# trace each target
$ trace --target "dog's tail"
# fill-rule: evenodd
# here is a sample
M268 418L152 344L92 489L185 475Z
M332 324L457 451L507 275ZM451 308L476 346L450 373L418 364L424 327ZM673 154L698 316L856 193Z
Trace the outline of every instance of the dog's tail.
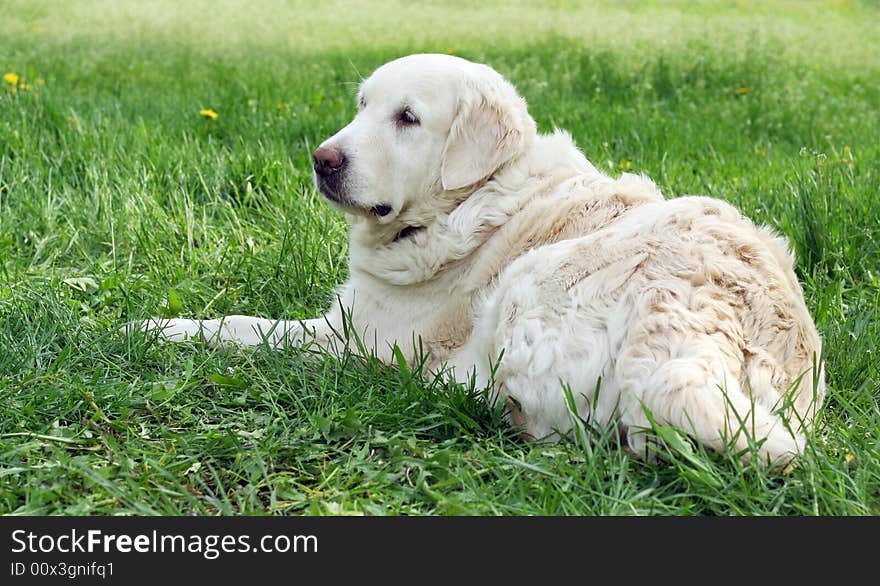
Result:
M814 411L794 408L807 389L795 388L786 394L769 385L773 374L767 371L768 364L759 361L743 362L741 352L725 337L676 327L663 317L650 316L628 336L616 366L623 396L633 398L623 407L622 422L627 428L628 446L640 456L652 458L651 428L656 425L677 427L704 445L718 451L736 452L744 462L757 457L763 465L784 466L803 451L805 446L804 432Z

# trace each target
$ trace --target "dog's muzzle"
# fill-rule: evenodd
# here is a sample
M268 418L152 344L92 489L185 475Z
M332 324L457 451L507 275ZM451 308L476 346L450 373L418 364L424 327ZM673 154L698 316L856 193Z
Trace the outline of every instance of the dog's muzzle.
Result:
M313 167L315 172L317 187L328 198L339 203L344 203L345 197L342 192L343 180L342 182L343 172L347 165L347 160L344 154L340 149L330 146L320 146L313 154Z
M342 172L347 162L345 155L340 149L330 146L321 146L313 153L314 169L317 175L322 178L327 178Z

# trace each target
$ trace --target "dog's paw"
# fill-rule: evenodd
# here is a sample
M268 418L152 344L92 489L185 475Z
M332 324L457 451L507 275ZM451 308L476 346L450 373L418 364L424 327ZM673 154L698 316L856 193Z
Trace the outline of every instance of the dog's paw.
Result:
M269 319L237 315L232 315L210 320L196 320L172 318L153 318L146 320L129 322L120 328L128 335L136 331L154 335L159 340L165 342L180 342L189 340L202 341L214 346L235 346L254 347L266 344L276 349L288 345L300 345L304 338L304 327L298 322Z

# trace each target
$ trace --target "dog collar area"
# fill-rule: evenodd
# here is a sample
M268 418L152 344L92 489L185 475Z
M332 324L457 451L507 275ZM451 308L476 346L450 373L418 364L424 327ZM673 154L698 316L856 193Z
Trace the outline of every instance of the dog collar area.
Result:
M380 204L382 205L377 205L370 208L370 212L374 215L378 217L383 217L387 215L392 211L392 206L385 204Z
M424 226L406 226L399 232L397 234L391 242L397 242L404 239L421 230L425 228Z

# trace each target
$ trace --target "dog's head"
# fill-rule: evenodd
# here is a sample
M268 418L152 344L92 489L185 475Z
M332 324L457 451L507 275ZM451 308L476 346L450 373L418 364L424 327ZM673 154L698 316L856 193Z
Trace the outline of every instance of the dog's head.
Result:
M510 83L490 67L447 55L419 54L393 60L378 69L359 86L357 114L349 124L319 146L314 153L315 182L322 194L346 212L373 218L377 224L418 225L430 220L431 214L459 201L526 148L537 130L524 102Z

